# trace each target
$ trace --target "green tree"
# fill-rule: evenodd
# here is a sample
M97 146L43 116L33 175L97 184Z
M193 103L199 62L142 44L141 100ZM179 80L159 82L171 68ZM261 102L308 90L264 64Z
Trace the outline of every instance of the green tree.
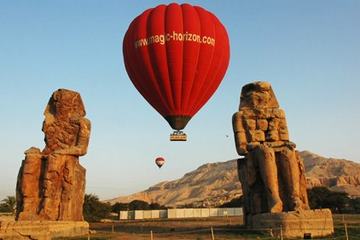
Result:
M152 210L166 209L166 207L161 205L157 203L150 203L149 208Z
M85 194L84 204L83 208L83 212L85 220L91 222L96 222L101 220L102 219L109 217L111 210L111 205L107 203L104 203L100 201L97 195L91 194Z
M124 211L128 210L129 206L129 204L127 203L122 203L118 202L112 205L112 212L117 213L121 212L119 211Z
M145 202L146 201L137 200L133 200L133 201L129 203L129 210L149 210L150 208L150 207L149 203Z
M2 200L0 204L0 212L9 212L13 213L15 212L16 202L16 198L13 196L8 196Z
M351 204L351 200L348 196L347 193L342 192L338 192L332 191L325 187L315 187L309 190L308 189L309 204L311 209L320 208L329 208L334 213L341 213L350 212L352 207Z
M228 208L239 207L243 207L244 198L243 195L241 196L233 199L228 202L225 203L219 206L221 208Z
M351 199L352 214L353 213L360 213L360 198L353 198L355 199Z
M167 208L157 203L150 203L150 204L144 201L139 200L135 200L129 203L122 203L118 202L112 205L112 212L117 213L119 213L119 211L136 210L152 210L165 209Z

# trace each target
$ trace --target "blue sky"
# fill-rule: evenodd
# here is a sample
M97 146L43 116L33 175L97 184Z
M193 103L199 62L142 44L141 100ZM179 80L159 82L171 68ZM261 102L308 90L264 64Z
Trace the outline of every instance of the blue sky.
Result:
M43 135L41 128L44 110L51 93L59 88L68 88L80 92L86 105L87 116L92 122L92 132L88 154L79 160L87 170L87 192L97 194L103 199L140 191L160 181L175 179L205 163L229 160L237 157L232 135L231 116L238 109L240 89L243 85L254 80L267 80L271 83L282 108L286 111L291 140L297 144L299 150L309 150L321 155L360 161L360 148L358 144L360 112L360 30L360 1L355 0L281 1L241 1L237 0L221 1L187 1L194 5L199 5L216 14L228 30L231 50L230 64L222 84L211 99L190 122L184 131L188 134L188 142L173 143L168 140L171 130L166 121L143 99L130 82L124 67L122 53L122 40L130 22L146 9L169 1L118 1L106 0L6 1L0 0L0 147L0 199L15 194L16 177L26 149L32 146L44 148ZM168 160L160 171L153 162L156 156L163 156Z

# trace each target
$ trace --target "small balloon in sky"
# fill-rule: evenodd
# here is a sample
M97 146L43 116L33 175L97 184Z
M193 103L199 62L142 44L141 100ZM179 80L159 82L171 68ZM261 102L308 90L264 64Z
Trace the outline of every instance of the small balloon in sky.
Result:
M165 159L162 157L157 157L155 160L156 165L160 168L162 167L165 162Z
M174 3L167 5L162 5L146 10L132 21L124 37L123 44L123 53L126 70L135 87L139 92L154 109L161 114L175 132L170 135L170 140L179 141L186 141L186 134L181 131L191 119L212 96L220 84L228 67L230 52L229 41L226 29L214 14L201 7L188 4L181 4Z

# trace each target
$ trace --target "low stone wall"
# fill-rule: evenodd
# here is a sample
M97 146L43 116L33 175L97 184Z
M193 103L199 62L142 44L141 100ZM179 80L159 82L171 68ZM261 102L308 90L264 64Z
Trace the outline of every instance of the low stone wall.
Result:
M178 209L156 210L146 210L124 211L120 211L120 220L143 219L149 219L170 218L168 219L177 218L197 218L229 216L243 216L242 208L184 208L182 209Z
M49 240L58 237L71 237L84 236L88 235L89 231L89 223L82 221L0 221L0 239L4 239L8 240L17 239L25 240L26 239Z

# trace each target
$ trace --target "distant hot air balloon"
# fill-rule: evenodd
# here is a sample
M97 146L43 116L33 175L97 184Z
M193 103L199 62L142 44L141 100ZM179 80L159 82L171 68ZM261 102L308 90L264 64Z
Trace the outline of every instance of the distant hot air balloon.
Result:
M173 3L169 5L162 5L146 10L132 21L125 35L123 42L123 51L125 66L128 74L135 87L148 102L165 118L172 128L176 130L171 136L170 140L186 140L186 135L180 131L185 127L188 122L210 98L218 87L224 76L229 63L229 39L225 28L214 14L198 6Z
M155 160L156 165L157 165L160 169L165 162L165 159L162 157L157 157Z

